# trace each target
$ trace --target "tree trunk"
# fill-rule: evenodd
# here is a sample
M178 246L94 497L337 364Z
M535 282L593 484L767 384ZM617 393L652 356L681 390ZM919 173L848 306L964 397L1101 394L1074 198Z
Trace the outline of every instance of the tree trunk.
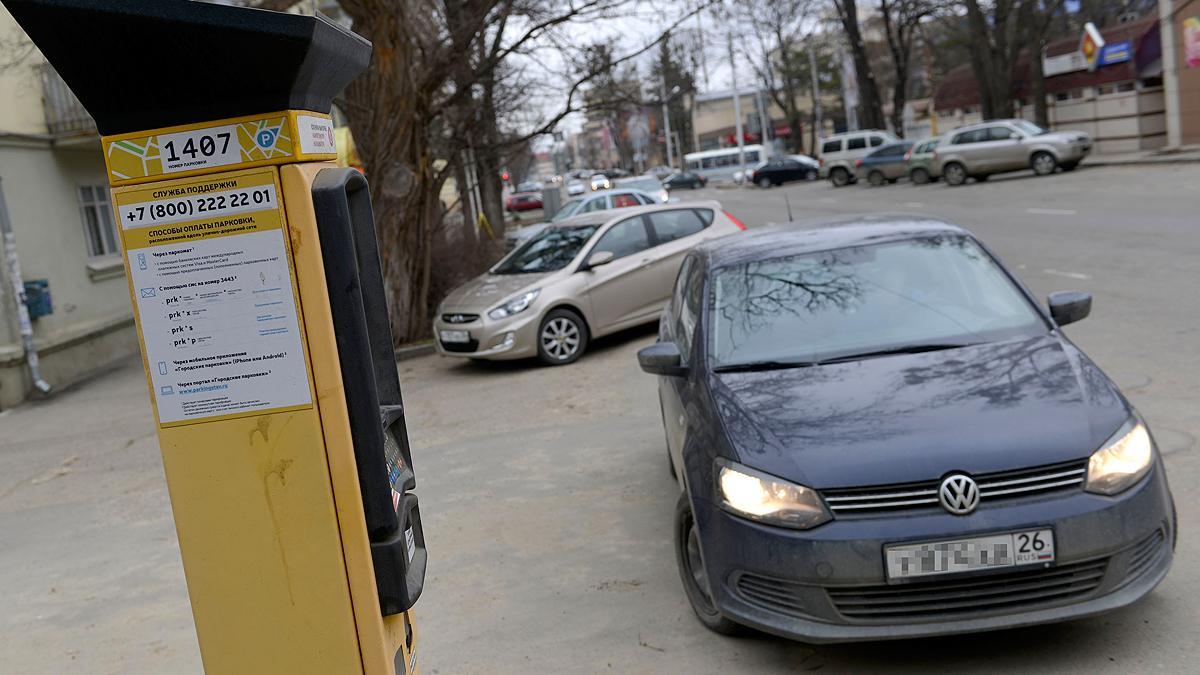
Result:
M892 96L893 108L891 119L894 133L901 138L905 138L904 119L904 108L906 104L907 72L907 67L896 64L895 83Z
M1043 47L1039 39L1037 52L1032 55L1033 77L1033 93L1035 122L1042 127L1049 128L1049 124L1044 66L1042 58Z
M846 34L855 68L856 77L858 81L860 114L859 119L860 127L871 129L883 129L885 122L877 84L870 63L858 23L856 0L838 0L841 21Z

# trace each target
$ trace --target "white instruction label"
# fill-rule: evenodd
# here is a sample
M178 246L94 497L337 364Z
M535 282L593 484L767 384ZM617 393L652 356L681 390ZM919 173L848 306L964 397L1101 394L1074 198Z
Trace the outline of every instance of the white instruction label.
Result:
M312 403L274 169L265 169L206 179L188 179L141 189L123 189L115 192L138 316L160 424L167 426L216 418L307 407Z
M336 153L336 141L332 120L328 118L299 114L296 119L301 152L308 154Z

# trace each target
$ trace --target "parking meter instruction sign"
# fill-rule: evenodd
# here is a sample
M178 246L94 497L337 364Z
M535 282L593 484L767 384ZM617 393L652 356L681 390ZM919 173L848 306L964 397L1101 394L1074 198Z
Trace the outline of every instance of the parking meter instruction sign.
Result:
M120 220L137 312L160 424L170 426L230 417L311 407L311 398L275 169L263 169L114 190L115 209Z

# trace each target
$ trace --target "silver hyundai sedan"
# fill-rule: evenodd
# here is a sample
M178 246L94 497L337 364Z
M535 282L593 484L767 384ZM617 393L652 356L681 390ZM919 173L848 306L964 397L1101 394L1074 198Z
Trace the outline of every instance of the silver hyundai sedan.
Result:
M723 210L717 201L698 201L685 204L665 204L586 214L553 224L509 254L487 272L457 288L444 299L437 311L433 326L436 346L441 355L497 360L537 357L546 364L561 365L573 362L583 354L590 339L657 320L669 297L684 255L700 242L741 231L746 227Z

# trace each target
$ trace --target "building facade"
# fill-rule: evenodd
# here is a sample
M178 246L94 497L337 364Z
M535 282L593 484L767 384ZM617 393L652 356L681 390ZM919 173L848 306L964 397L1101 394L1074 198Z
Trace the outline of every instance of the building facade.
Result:
M9 60L0 69L0 183L12 232L8 254L0 256L0 409L18 404L30 394L33 385L18 321L17 293L8 260L15 255L22 274L22 288L31 290L33 345L39 357L41 376L58 389L137 352L137 342L119 242L112 215L106 171L94 122L29 41L6 10L0 6L0 37Z

